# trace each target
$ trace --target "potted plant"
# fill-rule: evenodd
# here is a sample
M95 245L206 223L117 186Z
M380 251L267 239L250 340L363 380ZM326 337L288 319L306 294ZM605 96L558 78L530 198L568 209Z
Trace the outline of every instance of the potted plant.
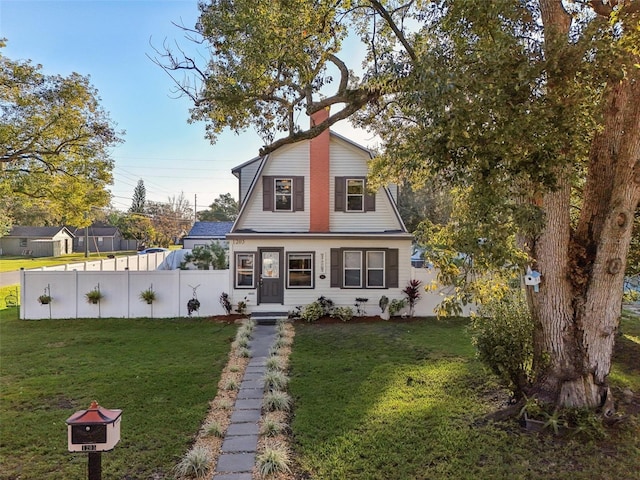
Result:
M187 305L188 315L191 316L194 311L199 311L200 305L200 303L198 299L194 297L189 300L188 299Z
M390 317L396 316L406 305L406 300L404 299L392 299L389 304L388 308Z
M414 316L414 312L415 306L421 296L420 290L419 288L422 282L416 279L412 279L403 290L403 292L406 296L406 300L408 304L410 312L409 313L412 318Z
M43 294L38 297L39 304L46 305L52 302L52 298L50 295L46 294Z
M389 312L387 308L389 304L389 298L385 295L384 295L380 298L379 302L379 306L381 310L381 314L380 317L384 320L388 320L390 317Z
M241 315L247 314L246 313L248 301L248 298L245 296L243 300L239 301L237 305L236 312Z
M96 287L90 291L85 294L88 303L95 304L97 304L104 296L101 292L98 287Z
M139 296L141 300L146 302L148 304L152 304L156 299L156 294L152 287L150 287L147 289L142 291Z

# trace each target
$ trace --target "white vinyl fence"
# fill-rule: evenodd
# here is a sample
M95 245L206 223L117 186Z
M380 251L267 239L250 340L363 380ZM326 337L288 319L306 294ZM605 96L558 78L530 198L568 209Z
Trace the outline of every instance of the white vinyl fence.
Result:
M34 319L97 318L101 317L134 318L150 317L159 318L184 317L188 315L187 303L194 295L194 290L201 307L194 315L202 316L221 315L225 313L219 302L220 293L228 290L228 270L206 271L177 270L165 271L76 271L67 272L45 271L22 271L21 276L21 286L20 319ZM98 288L103 296L98 304L90 304L84 294ZM152 288L156 295L156 300L150 305L140 299L140 292ZM51 296L52 300L50 304L41 304L37 298L43 294Z
M130 255L98 260L93 260L54 266L41 267L33 269L29 269L29 271L122 271L126 270L141 271L155 270L170 252L168 251L154 253Z
M142 271L132 269L113 271L85 269L69 271L53 271L27 270L21 272L20 318L24 320L110 317L121 318L171 318L188 316L187 303L195 293L201 308L193 316L205 316L222 315L226 313L220 304L219 297L224 292L230 292L230 270L198 270ZM412 267L412 278L422 280L421 297L414 311L415 316L432 316L436 307L442 300L448 289L425 292L423 287L432 283L436 277L436 270ZM368 315L379 315L378 300L386 291L380 291L367 306ZM156 300L150 305L140 299L140 293L151 287L156 294ZM98 304L88 303L85 294L94 289L99 289L103 296ZM51 304L41 305L37 297L45 293L52 297ZM274 305L275 310L293 310L297 305ZM249 312L257 306L250 302L248 306ZM234 307L241 298L231 300ZM401 294L395 297L387 293L390 298L402 298ZM471 311L467 307L465 316Z

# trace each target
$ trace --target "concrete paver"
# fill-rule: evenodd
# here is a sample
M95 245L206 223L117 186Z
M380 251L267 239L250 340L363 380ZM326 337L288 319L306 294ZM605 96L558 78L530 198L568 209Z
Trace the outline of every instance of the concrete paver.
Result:
M226 432L222 447L222 452L218 459L213 480L250 480L252 470L255 464L257 447L259 436L258 424L261 417L265 383L263 378L266 371L266 359L277 336L276 327L272 325L258 325L253 329L252 338L249 346L252 356L241 383L231 418L231 422Z

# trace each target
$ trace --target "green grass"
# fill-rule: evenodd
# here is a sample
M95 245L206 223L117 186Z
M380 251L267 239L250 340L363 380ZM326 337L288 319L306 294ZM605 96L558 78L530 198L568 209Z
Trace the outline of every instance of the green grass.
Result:
M640 437L630 425L614 431L604 440L597 442L524 433L515 421L497 424L486 421L486 416L495 411L507 397L476 359L466 331L466 322L461 320L438 321L429 319L406 323L381 322L374 324L297 325L291 361L291 379L289 390L293 397L295 414L292 425L295 455L301 470L314 479L538 479L640 478ZM626 374L637 379L640 375L637 370ZM636 317L633 328L639 328Z
M198 319L150 320L115 319L22 321L11 318L11 309L0 310L1 367L0 374L2 395L0 403L0 479L77 479L86 477L87 455L67 452L66 420L74 411L86 409L95 398L103 407L122 409L121 440L114 450L102 455L103 478L123 479L172 478L171 470L188 449L207 411L209 401L215 397L221 370L226 362L230 344L237 327Z
M88 259L83 253L76 253L64 255L57 257L39 257L35 258L20 256L0 256L0 272L14 271L23 268L28 269L49 266L62 265L70 263L107 259L107 255L112 254L116 256L127 256L136 254L136 251L120 251L116 252L89 253Z

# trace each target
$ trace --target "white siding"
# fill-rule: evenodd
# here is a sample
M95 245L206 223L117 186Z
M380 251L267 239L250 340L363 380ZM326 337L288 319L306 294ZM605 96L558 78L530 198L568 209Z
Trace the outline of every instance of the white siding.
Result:
M333 301L338 306L354 306L356 296L370 299L366 305L368 314L375 315L380 313L378 303L381 296L386 295L389 299L402 298L402 291L406 286L411 277L410 257L411 253L411 239L368 239L363 237L362 239L307 239L302 238L288 239L277 238L271 239L256 239L236 240L231 242L230 258L231 264L235 260L234 251L243 252L257 252L259 247L284 247L285 259L288 252L315 252L314 278L315 288L309 289L284 289L284 305L274 304L265 304L257 305L257 289L231 289L234 304L247 297L250 311L293 310L296 306L307 305L323 295ZM341 247L368 248L397 248L399 252L399 267L398 288L362 289L343 289L330 286L330 249ZM230 264L231 285L233 285L234 266ZM321 279L322 274L325 278Z
M309 212L310 208L309 185L309 142L300 142L280 149L270 155L261 175L305 176L304 211L294 212L268 212L262 210L262 195L263 191L261 179L258 181L246 206L243 215L235 229L252 229L262 232L309 232Z
M374 212L335 212L335 177L346 176L366 177L368 172L368 164L369 156L361 150L349 144L338 139L332 138L330 149L331 160L330 179L330 228L332 232L382 232L388 230L398 230L402 228L388 197L383 188L379 189L376 193L376 208Z

